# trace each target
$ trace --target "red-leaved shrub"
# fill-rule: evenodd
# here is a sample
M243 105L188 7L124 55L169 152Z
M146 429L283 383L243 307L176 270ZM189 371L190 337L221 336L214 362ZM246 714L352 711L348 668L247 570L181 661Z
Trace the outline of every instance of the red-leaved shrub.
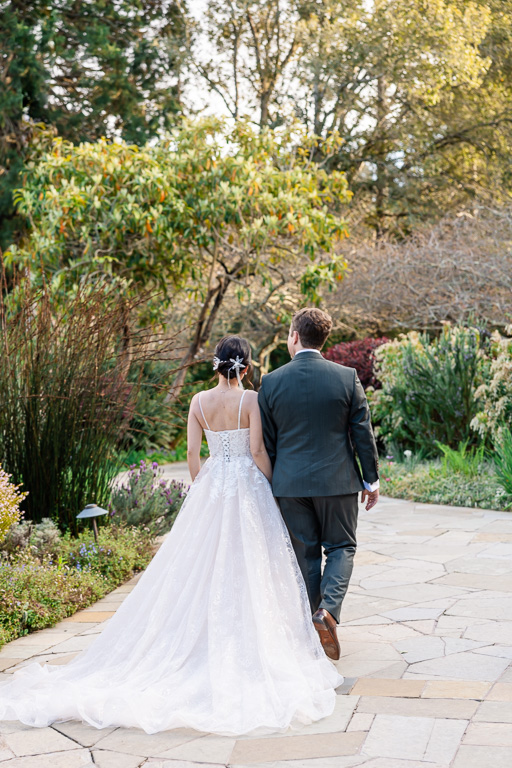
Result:
M359 378L364 388L371 386L377 389L381 385L376 377L374 367L375 362L374 353L375 349L389 341L387 337L374 338L368 337L363 339L349 342L342 342L328 349L323 353L325 358L339 364L355 368Z

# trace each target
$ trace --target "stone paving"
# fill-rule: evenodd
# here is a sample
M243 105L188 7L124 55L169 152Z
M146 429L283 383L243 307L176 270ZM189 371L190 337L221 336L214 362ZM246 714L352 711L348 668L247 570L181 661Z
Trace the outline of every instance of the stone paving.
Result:
M263 737L227 738L181 729L150 735L135 729L109 728L99 731L76 721L36 730L13 722L0 722L0 765L9 768L75 768L94 765L104 768L223 768L347 768L354 766L373 768L506 768L512 767L512 516L504 513L418 504L384 498L371 513L361 512L356 564L339 631L343 654L338 666L345 679L332 717L300 730ZM0 651L0 678L32 660L63 665L86 647L137 581L136 577L89 608L53 627L11 642Z

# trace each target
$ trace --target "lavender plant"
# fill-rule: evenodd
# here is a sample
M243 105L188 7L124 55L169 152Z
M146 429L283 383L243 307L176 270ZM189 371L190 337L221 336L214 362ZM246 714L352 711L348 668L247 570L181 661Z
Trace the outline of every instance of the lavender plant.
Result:
M172 480L167 482L162 476L162 472L156 461L150 464L142 459L139 464L131 464L126 481L113 488L109 505L109 511L114 522L120 522L133 526L146 526L154 536L162 535L169 531L179 511L189 488L183 482Z

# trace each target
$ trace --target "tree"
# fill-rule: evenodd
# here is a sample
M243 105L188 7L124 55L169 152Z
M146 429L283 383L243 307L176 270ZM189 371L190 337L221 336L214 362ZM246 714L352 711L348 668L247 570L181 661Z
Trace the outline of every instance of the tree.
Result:
M85 281L115 281L129 295L142 289L165 291L168 305L183 297L194 329L175 384L174 396L180 392L188 366L207 343L226 296L233 292L240 298L251 294L256 285L263 288L262 305L268 304L287 282L284 265L302 266L294 275L308 301L318 301L322 287L335 285L343 276L346 261L335 254L334 245L348 233L339 212L350 197L344 174L335 171L328 173L310 160L319 143L304 136L299 130L257 131L241 121L230 129L217 119L183 123L164 141L143 147L103 141L76 146L55 138L50 149L28 169L25 187L17 193L18 210L31 221L32 231L24 242L7 253L8 262L32 270L34 280L41 279L41 265L45 280L68 290ZM160 300L150 308L154 319L161 319L164 303ZM338 148L334 137L322 147L328 158ZM307 265L298 260L302 253L307 257Z
M207 5L203 35L210 41L206 58L200 49L200 37L198 38L197 67L211 89L220 95L233 118L238 119L248 116L248 110L257 110L259 126L275 125L281 122L276 107L285 99L286 88L284 75L297 52L298 44L297 24L298 15L293 3L282 0L231 0L227 3L220 0L213 0Z
M502 328L512 322L512 255L509 244L512 238L512 209L503 207L491 209L481 206L471 214L448 214L438 222L421 225L408 238L401 240L387 236L376 241L355 237L341 244L340 249L347 262L357 264L347 275L336 291L326 297L325 307L333 316L335 327L347 337L389 334L401 330L417 329L437 333L447 321L456 324L474 323L476 319L485 326Z
M264 118L277 125L294 112L313 134L325 137L336 131L343 141L328 167L344 171L354 195L354 206L349 218L353 231L360 226L382 238L387 233L404 236L422 222L462 207L470 208L474 201L509 201L511 188L508 158L512 147L512 68L509 50L512 37L512 2L508 0L374 0L289 0L275 3L239 0L226 4L210 3L205 32L215 52L202 70L210 87L223 94L233 117L250 112L261 125ZM268 96L264 112L260 104L263 93ZM257 53L262 40L263 57Z
M12 239L21 222L14 219L11 192L19 183L27 136L32 124L42 122L56 127L60 135L74 141L97 140L104 136L116 135L140 144L172 124L180 110L182 65L186 52L186 8L182 0L139 0L135 2L99 0L83 3L76 0L50 1L3 0L0 4L0 87L2 91L2 108L0 117L0 247L5 247Z
M314 0L303 5L302 45L305 54L298 62L298 75L304 87L303 117L320 136L336 129L345 140L335 166L345 171L358 203L358 215L381 236L387 231L407 233L417 221L435 216L440 209L460 207L490 181L485 172L486 153L482 144L482 136L498 118L489 102L482 111L482 95L486 90L486 76L492 61L481 50L492 21L491 10L483 4L454 0L419 1L412 4L406 0L378 0L372 4L342 0Z

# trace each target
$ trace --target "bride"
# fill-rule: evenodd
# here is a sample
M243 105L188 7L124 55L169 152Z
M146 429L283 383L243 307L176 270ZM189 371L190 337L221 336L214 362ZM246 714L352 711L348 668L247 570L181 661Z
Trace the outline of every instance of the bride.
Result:
M81 720L99 729L109 726L139 727L149 734L181 726L226 735L239 735L259 729L280 730L321 719L333 712L336 688L343 680L325 654L313 625L306 590L282 517L270 489L271 465L264 446L256 393L241 389L241 381L251 365L250 348L246 339L227 335L215 348L214 367L218 373L218 385L193 397L188 418L188 461L193 483L171 531L134 588L91 645L65 666L31 664L14 672L12 680L0 684L0 719L41 727L57 721ZM199 455L203 429L211 455L201 468Z

